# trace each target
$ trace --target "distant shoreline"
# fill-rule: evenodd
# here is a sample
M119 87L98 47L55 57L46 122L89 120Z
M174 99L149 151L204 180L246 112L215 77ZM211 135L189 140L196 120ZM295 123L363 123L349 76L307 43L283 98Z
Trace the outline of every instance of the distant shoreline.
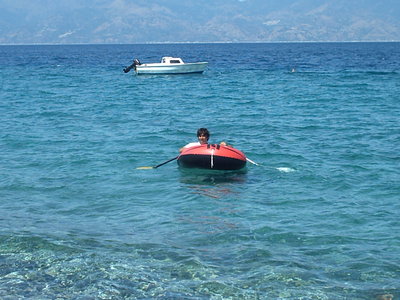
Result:
M305 44L309 44L316 43L314 44L332 43L332 44L336 43L340 44L347 43L399 43L400 40L395 40L381 41L376 41L231 41L201 42L195 42L197 41L189 42L174 42L170 41L164 42L153 42L131 43L13 43L7 44L9 43L0 44L0 46L54 46L93 45L122 45L120 46L129 45L160 45L189 44L227 44Z

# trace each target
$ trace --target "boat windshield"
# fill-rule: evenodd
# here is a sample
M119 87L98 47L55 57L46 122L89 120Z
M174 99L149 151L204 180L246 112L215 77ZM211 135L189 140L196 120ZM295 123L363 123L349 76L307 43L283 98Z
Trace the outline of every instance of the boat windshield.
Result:
M161 63L168 64L183 64L183 62L181 58L165 57L163 57L161 61Z

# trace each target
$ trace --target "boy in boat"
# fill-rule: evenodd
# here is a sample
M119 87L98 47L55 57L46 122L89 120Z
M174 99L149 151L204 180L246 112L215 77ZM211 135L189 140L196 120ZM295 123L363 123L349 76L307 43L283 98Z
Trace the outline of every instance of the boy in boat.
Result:
M208 129L204 128L200 128L197 130L197 134L198 142L193 142L186 145L179 150L179 152L181 152L185 149L191 147L206 144L208 144L208 142L210 135ZM220 145L224 146L228 146L227 145L225 142L221 142Z
M185 149L191 147L200 145L205 144L207 144L210 136L208 129L204 128L200 128L197 130L197 134L198 142L193 142L186 145L179 150L179 152L181 152Z

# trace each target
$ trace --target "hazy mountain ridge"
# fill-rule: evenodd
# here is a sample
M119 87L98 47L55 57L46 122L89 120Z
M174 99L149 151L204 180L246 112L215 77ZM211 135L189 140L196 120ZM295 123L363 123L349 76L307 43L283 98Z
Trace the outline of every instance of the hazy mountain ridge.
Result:
M56 2L48 0L20 1L1 0L0 21L0 44L41 43L135 43L158 42L210 42L313 41L383 41L400 40L400 2L392 0L378 2L370 0L326 0L322 1L312 0L283 0L279 1L265 0L212 0L205 1L187 0L183 2L176 0L156 0L150 1L134 0L94 1L61 0Z

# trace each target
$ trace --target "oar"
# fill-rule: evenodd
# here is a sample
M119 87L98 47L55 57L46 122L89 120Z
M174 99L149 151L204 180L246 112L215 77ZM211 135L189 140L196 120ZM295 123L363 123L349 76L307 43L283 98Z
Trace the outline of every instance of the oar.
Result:
M296 170L288 167L279 167L275 168L271 167L267 167L267 168L274 169L278 170L278 171L287 173L292 172L293 172ZM261 165L253 161L248 158L246 158L247 161L257 166L259 166Z
M176 160L179 156L179 155L162 163L155 166L150 166L138 167L135 169L155 169L172 161Z
M246 157L246 160L251 163L257 166L259 166L259 164L253 161Z

